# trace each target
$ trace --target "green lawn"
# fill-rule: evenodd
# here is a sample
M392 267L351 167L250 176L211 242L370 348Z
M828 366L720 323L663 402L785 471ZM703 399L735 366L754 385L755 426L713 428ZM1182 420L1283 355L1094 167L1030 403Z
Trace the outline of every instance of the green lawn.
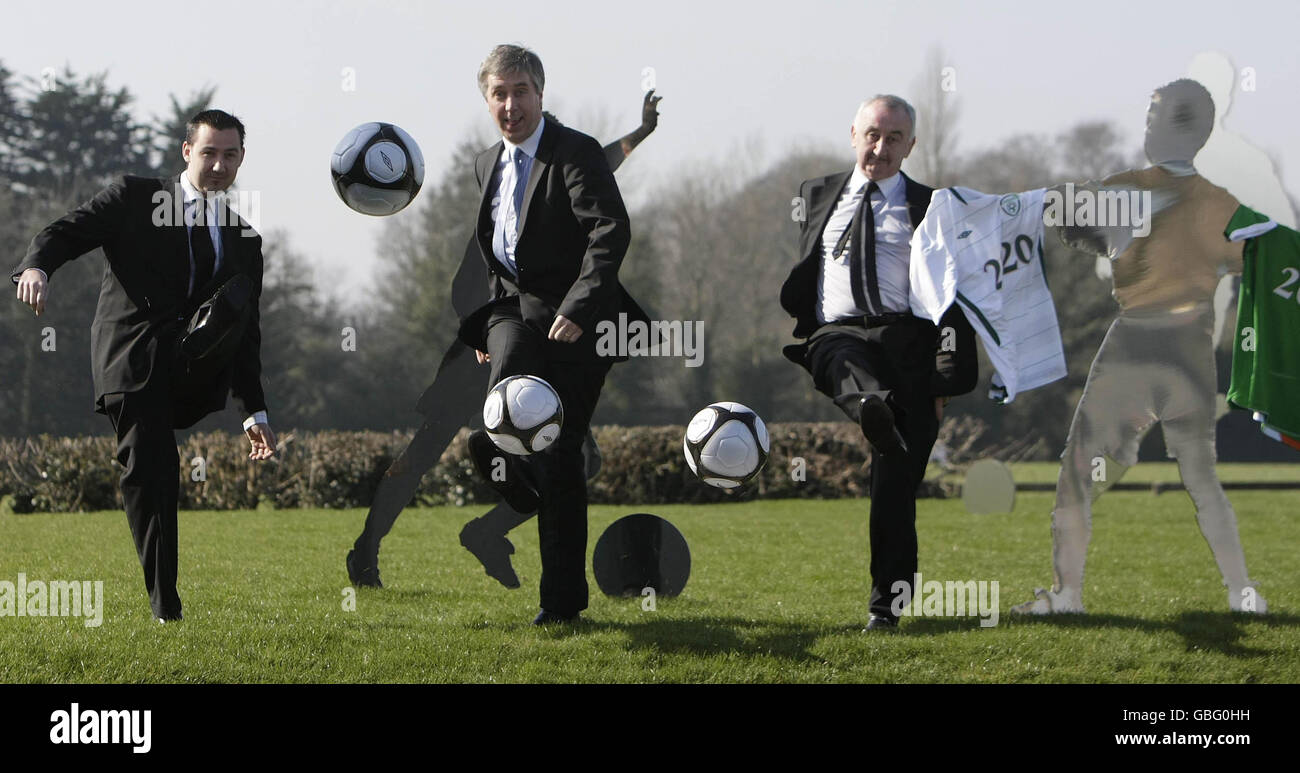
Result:
M1225 482L1289 482L1300 486L1300 463L1289 464L1243 463L1219 463L1216 467L1219 478ZM1180 479L1177 463L1173 461L1161 462L1142 462L1129 469L1122 478L1123 483L1178 483ZM1010 465L1016 483L1056 483L1059 472L1059 464L1055 462L1024 462Z
M508 591L489 578L456 540L461 524L480 513L478 508L411 509L401 518L380 553L386 589L357 593L355 611L346 611L343 558L364 517L364 511L184 512L181 522L181 586L186 621L162 627L152 620L123 513L0 516L0 580L103 580L107 599L103 626L91 629L75 618L0 617L0 682L1300 682L1299 492L1232 492L1249 564L1273 613L1261 619L1227 613L1226 596L1186 495L1111 492L1096 507L1084 616L1026 620L1006 612L1050 580L1050 493L1020 494L1013 515L971 516L956 499L920 502L921 568L927 580L999 580L1001 617L995 627L981 629L976 618L906 618L898 636L861 633L866 619L866 500L765 501L749 504L645 507L675 523L690 543L694 570L683 594L644 612L640 599L606 598L595 587L584 625L537 629L527 625L536 611L537 537L532 522L512 533L523 588ZM592 507L590 547L608 523L639 508Z

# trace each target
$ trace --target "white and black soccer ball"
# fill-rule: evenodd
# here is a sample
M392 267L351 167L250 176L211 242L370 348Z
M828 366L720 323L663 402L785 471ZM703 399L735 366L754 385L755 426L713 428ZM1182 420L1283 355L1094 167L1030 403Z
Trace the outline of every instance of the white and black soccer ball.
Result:
M406 207L417 196L423 182L425 167L421 151L411 136L399 127L389 123L371 122L358 126L347 133L334 149L331 159L331 173L335 190L346 205L357 212L375 216L391 215Z
M563 407L559 396L550 384L541 378L529 375L518 375L503 379L490 390L484 403L483 414L484 427L492 441L503 451L516 455L526 455L544 450L558 439L563 422Z
M706 484L725 489L738 488L756 477L766 463L770 448L769 434L762 419L748 407L736 402L716 402L696 414L688 424L684 439L684 451L689 468Z

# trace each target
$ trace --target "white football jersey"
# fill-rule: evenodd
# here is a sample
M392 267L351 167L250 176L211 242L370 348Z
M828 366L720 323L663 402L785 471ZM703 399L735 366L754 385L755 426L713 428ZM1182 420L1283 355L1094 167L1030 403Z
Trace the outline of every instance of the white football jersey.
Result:
M1017 394L1065 377L1066 365L1056 312L1046 281L1042 257L1044 189L1001 195L987 194L968 188L954 187L935 191L925 218L917 229L911 244L910 301L913 313L937 323L950 304L957 302L981 338L995 371L989 397L1010 404Z

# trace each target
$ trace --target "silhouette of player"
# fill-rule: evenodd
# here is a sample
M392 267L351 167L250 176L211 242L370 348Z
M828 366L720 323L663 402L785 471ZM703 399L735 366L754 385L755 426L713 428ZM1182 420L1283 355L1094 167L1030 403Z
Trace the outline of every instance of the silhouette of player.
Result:
M1214 293L1223 274L1242 271L1242 244L1224 239L1224 230L1239 204L1229 192L1200 176L1191 163L1214 126L1214 104L1208 91L1196 81L1182 79L1158 88L1151 97L1144 148L1152 167L1117 174L1101 182L1104 189L1150 192L1149 234L1139 237L1129 223L1083 233L1061 231L1066 242L1090 244L1113 258L1113 294L1121 307L1094 360L1070 428L1059 477L1052 523L1055 579L1053 590L1037 589L1035 599L1013 608L1018 613L1083 612L1083 574L1091 527L1091 500L1101 492L1094 482L1112 486L1137 459L1138 442L1153 424L1160 421L1169 455L1176 458L1183 484L1196 506L1198 524L1209 545L1228 590L1230 610L1264 613L1268 607L1249 579L1234 512L1217 477L1214 439L1216 378L1212 340Z

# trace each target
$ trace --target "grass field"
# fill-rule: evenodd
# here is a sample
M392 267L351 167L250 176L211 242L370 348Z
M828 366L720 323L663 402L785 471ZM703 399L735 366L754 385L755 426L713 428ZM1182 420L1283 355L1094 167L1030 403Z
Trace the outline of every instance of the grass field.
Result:
M969 516L958 500L921 500L919 518L921 568L927 580L998 580L1001 616L996 627L981 628L977 618L904 618L899 635L866 634L866 500L764 501L750 504L645 508L674 522L691 544L693 568L685 593L644 611L640 599L606 598L595 587L585 624L538 629L527 625L536 611L537 537L532 522L511 533L522 589L505 590L456 541L461 524L480 513L477 508L408 509L382 547L384 590L357 592L355 611L345 611L344 555L364 518L364 511L194 512L181 515L181 584L186 621L164 627L152 620L123 513L0 516L0 580L104 580L105 620L97 629L71 617L0 617L0 682L581 682L1300 682L1299 492L1233 492L1249 566L1272 610L1264 619L1227 613L1226 596L1186 495L1112 492L1097 502L1085 600L1089 615L1023 620L1006 612L1051 579L1048 493L1020 494L1013 515ZM638 507L592 507L589 548L607 525Z

